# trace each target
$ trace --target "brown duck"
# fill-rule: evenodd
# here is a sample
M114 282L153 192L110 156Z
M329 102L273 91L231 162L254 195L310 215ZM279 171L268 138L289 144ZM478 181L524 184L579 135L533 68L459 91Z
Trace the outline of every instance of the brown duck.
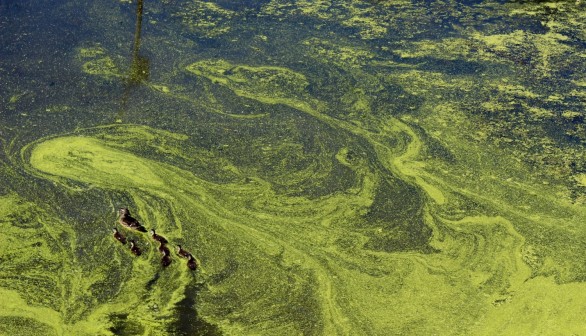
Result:
M142 226L138 220L131 216L129 210L126 208L123 208L119 209L119 218L118 220L121 225L125 227L130 229L135 230L142 232L146 232L146 229Z
M160 244L158 250L159 248L159 252L164 256L170 256L170 251L166 246L165 244Z
M169 248L163 243L161 243L158 248L160 253L163 255L161 259L161 265L164 267L166 267L170 265L172 261L171 259L170 252Z
M190 269L195 271L197 268L197 264L196 259L192 256L194 255L189 254L187 262L187 267Z
M162 244L166 244L168 243L167 239L166 239L162 236L158 235L155 231L155 229L151 229L150 232L151 235L154 240Z
M129 240L130 245L130 249L132 253L136 256L140 256L142 253L138 246L137 246L135 241L133 240Z
M166 254L168 255L164 255L161 259L161 265L164 267L166 267L170 265L171 264L171 260L170 255Z
M183 258L189 258L189 257L191 254L187 251L182 248L181 245L176 245L176 250L178 255Z
M114 228L112 229L113 235L113 237L118 241L123 244L126 244L127 241L124 235L121 234L117 229L118 228Z

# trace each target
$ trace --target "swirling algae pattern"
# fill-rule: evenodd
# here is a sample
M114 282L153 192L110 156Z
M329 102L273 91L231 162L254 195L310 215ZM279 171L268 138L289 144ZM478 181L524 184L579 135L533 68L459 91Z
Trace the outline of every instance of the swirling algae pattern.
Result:
M0 169L16 188L0 187L0 262L0 335L181 335L185 334L271 335L581 335L585 329L582 318L586 314L583 261L585 208L565 198L561 187L533 181L534 173L516 157L482 140L487 137L459 107L481 101L485 111L502 111L514 97L538 119L553 113L537 104L538 100L556 101L556 97L533 92L512 74L499 73L499 67L477 83L470 77L425 70L414 62L439 53L445 63L460 58L523 65L525 56L514 49L530 40L541 52L534 70L542 77L552 76L552 63L566 56L565 38L558 34L513 33L489 36L467 32L469 38L405 43L394 51L404 59L382 59L366 48L309 37L298 44L310 58L343 68L352 79L337 88L335 103L324 98L313 74L284 66L247 64L220 58L193 59L181 66L180 75L197 79L208 101L201 103L188 88L168 83L142 83L154 94L186 102L252 131L228 137L216 148L190 135L127 122L81 129L72 132L44 137L26 145ZM299 8L282 1L271 1L262 7L265 14L286 17L290 11L322 20L341 20L342 26L354 28L363 39L379 38L420 16L409 13L409 20L356 19L352 13L377 14L359 2L299 2ZM128 206L142 223L191 250L200 262L200 270L192 273L177 257L169 268L160 267L158 250L147 236L129 233L145 251L138 259L109 235L116 207ZM81 70L107 79L124 77L105 47L79 49ZM206 23L181 15L182 23L215 37L230 33L235 11L223 11L221 17ZM227 113L214 98L219 91L263 107L262 113ZM270 123L288 127L263 137L252 130ZM190 11L219 12L220 6L195 1ZM408 99L417 100L420 95L427 97L416 113L406 113ZM374 96L390 90L391 100L379 107ZM478 88L478 96L461 94L466 87ZM577 100L584 95L577 88L567 93ZM573 177L580 185L586 184L583 173ZM417 31L406 29L400 33L411 38ZM461 98L460 105L441 96ZM26 194L39 195L34 203ZM85 218L92 210L102 213Z
M582 284L557 285L549 278L532 278L523 239L512 224L506 205L483 208L455 211L463 204L482 197L477 193L460 188L441 176L432 174L421 157L427 144L406 119L389 116L378 119L377 128L334 118L323 112L325 104L307 93L304 75L281 67L258 67L233 64L225 60L201 60L186 67L186 71L226 87L239 96L274 105L285 105L308 115L326 126L347 134L347 141L314 156L303 166L295 166L296 157L274 156L274 173L248 170L208 149L205 160L222 164L232 177L219 182L181 166L165 163L206 149L189 149L188 136L139 125L126 124L98 127L38 140L22 149L22 159L28 172L69 189L97 189L112 193L127 193L138 217L170 239L193 247L202 265L200 272L192 273L178 262L163 271L157 263L157 253L146 238L137 237L147 252L145 258L134 258L106 236L90 251L79 252L76 243L79 230L48 211L13 194L3 196L3 239L13 265L23 270L9 285L4 276L2 290L5 303L0 310L1 319L13 326L3 330L23 335L32 327L40 334L109 335L119 316L123 316L125 332L149 335L167 334L176 318L176 307L197 283L197 314L226 334L388 334L438 333L456 328L462 333L489 334L492 330L544 332L546 326L523 314L531 304L539 307L544 323L554 318L565 323L564 331L580 329L574 313L584 313ZM283 184L322 183L330 178L348 181L342 190L312 196L283 192ZM293 153L304 148L302 144L282 142L264 151ZM391 210L380 215L373 208L382 205ZM35 247L33 254L21 253L26 248ZM508 303L505 308L497 311L495 307Z

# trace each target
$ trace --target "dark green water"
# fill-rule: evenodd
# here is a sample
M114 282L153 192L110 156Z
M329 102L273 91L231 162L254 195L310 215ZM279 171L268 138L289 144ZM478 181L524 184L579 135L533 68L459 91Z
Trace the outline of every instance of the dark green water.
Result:
M328 1L145 1L140 12L135 1L9 1L0 1L0 297L0 335L582 335L586 310L586 123L586 4L582 2ZM117 224L117 211L124 206L148 229L153 228L173 245L180 244L197 258L199 268L193 272L173 250L169 267L162 267L158 244L146 233L129 230ZM143 250L138 257L112 237L113 226Z

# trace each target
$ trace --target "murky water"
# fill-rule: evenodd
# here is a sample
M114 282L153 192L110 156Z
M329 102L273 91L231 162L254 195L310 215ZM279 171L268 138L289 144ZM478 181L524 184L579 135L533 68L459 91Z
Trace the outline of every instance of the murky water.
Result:
M0 281L0 335L583 335L586 310L586 125L586 3L579 0L555 3L479 1L174 1L5 1L0 1ZM163 267L159 245L150 235L118 224L118 209L126 206L141 224L167 238L172 264ZM112 236L114 226L143 251L139 257ZM178 243L196 258L198 269L192 271L174 249Z

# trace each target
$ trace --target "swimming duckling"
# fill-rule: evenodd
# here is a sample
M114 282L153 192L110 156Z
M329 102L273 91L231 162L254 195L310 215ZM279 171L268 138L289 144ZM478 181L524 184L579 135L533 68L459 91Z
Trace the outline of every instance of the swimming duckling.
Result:
M131 216L129 210L126 208L123 208L119 209L119 223L123 226L130 229L136 230L142 232L146 232L146 229L142 226L138 220Z
M166 267L170 265L172 261L170 257L170 255L166 254L168 255L164 255L161 259L161 265L164 267Z
M156 233L154 229L151 229L150 232L151 235L154 240L157 241L162 244L167 244L168 242L164 237L157 234Z
M124 244L126 244L127 240L126 239L117 229L118 228L114 228L112 229L113 235L113 237L121 243Z
M165 244L160 244L158 250L159 248L159 252L165 257L166 256L170 256L170 251L166 246Z
M189 257L191 254L187 251L182 248L181 245L176 245L176 250L178 255L183 258L189 258Z
M137 243L133 240L129 240L130 245L130 249L132 253L136 256L140 256L142 253L141 251L136 244Z
M187 267L190 269L195 271L197 268L197 264L196 259L192 256L194 255L189 254L187 263Z

